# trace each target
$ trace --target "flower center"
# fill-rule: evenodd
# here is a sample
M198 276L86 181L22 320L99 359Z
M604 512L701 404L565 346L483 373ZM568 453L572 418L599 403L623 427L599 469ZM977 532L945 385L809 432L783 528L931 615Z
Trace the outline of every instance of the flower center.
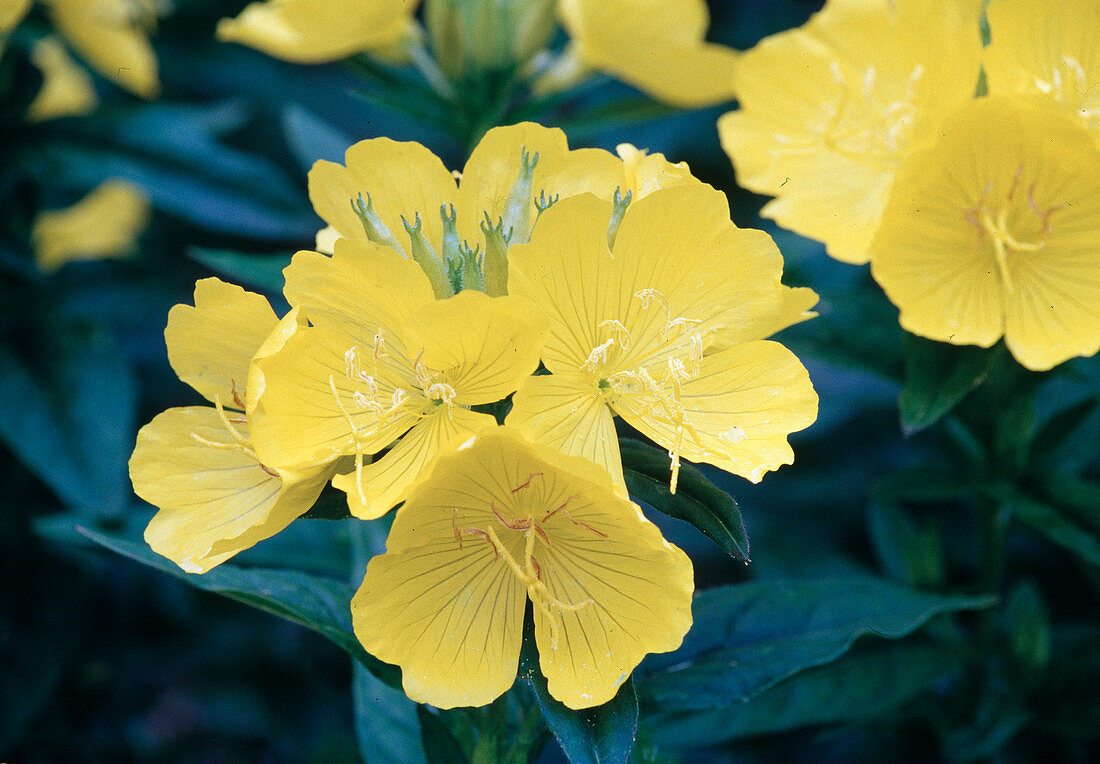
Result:
M458 523L458 509L453 509L452 524L454 537L461 551L463 544L463 537L467 535L480 538L488 544L495 559L502 559L517 578L523 583L534 606L545 616L551 632L550 649L557 649L561 613L579 611L593 604L592 598L576 603L565 602L555 596L545 582L543 565L536 556L536 540L548 549L552 546L551 537L545 526L548 521L560 516L602 538L607 538L606 534L585 522L574 518L566 508L578 496L570 496L563 502L539 518L540 511L532 510L518 518L510 520L490 501L490 509L502 533L509 532L521 534L524 540L522 564L510 551L492 524L485 527L460 527ZM541 477L543 473L533 473L526 481L510 491L514 495L528 488L535 479Z
M665 324L658 334L655 352L644 353L644 361L636 367L618 370L599 377L598 388L613 406L616 395L626 395L640 398L649 416L670 425L674 430L673 444L669 449L671 464L670 491L675 493L678 482L681 452L685 435L707 451L714 452L701 439L684 406L681 386L698 375L704 347L703 333L699 330L702 320L681 316L673 316L668 300L658 289L646 288L633 294L641 303L642 310L660 309L664 314ZM608 329L612 337L593 349L588 358L580 367L583 372L600 373L608 361L608 353L616 344L624 351L631 346L631 333L619 320L608 319L600 322L597 327Z
M1025 167L1021 164L1012 180L1003 204L996 208L987 201L993 186L992 182L986 186L981 197L975 206L964 211L964 218L977 228L980 241L987 238L993 247L995 262L1005 290L1010 293L1014 291L1014 284L1011 272L1011 263L1018 252L1037 252L1044 248L1051 233L1050 216L1065 205L1059 204L1044 208L1035 199L1035 182L1029 185L1026 196L1026 207L1020 205L1017 197ZM1020 229L1025 229L1026 233L1020 233Z
M918 64L912 70L899 97L890 101L881 92L888 89L888 84L881 82L874 66L867 66L857 82L850 82L839 63L830 62L830 70L835 81L841 88L840 99L833 103L826 103L822 135L825 145L836 152L861 163L887 168L896 165L898 151L908 143L918 109L914 104L917 86L924 73L923 67Z

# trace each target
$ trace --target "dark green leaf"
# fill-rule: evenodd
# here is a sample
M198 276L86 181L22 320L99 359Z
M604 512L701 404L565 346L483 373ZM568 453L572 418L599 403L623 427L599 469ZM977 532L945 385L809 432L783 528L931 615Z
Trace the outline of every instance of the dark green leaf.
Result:
M221 250L198 247L191 247L188 251L189 256L235 283L271 294L281 294L285 283L282 270L290 264L291 258L290 254L273 254L267 255L249 254L228 250Z
M759 582L713 588L698 595L693 604L694 625L678 651L648 657L637 674L642 700L666 710L714 708L746 700L800 671L836 660L862 635L872 634L891 639L907 636L937 614L987 607L995 601L993 597L945 596L922 592L878 578L866 576L809 581L804 580Z
M364 650L353 632L350 607L353 590L351 586L341 581L291 570L263 568L242 569L226 562L204 574L188 574L173 563L155 553L146 545L83 528L77 528L84 536L113 551L166 573L202 590L213 592L243 602L321 633L342 648L390 687L401 688L398 668L380 662Z
M346 150L354 142L338 129L298 104L292 104L283 109L281 117L284 132L291 150L302 168L303 172L308 172L316 161L325 160L343 164Z
M895 470L881 479L875 484L873 492L878 500L888 502L946 502L973 497L981 488L975 475L933 466L918 465Z
M904 340L906 359L906 377L899 401L902 429L908 435L931 426L985 380L998 351L971 346L958 346L937 342L906 334Z
M1041 591L1035 582L1029 579L1018 584L1009 596L1004 610L1004 614L1012 656L1019 667L1022 681L1030 687L1038 679L1050 660L1051 642L1051 628L1049 615Z
M1100 398L1085 399L1059 412L1046 421L1032 439L1031 460L1031 470L1042 471L1058 466L1058 452L1064 448L1072 448L1072 444L1067 443L1098 406Z
M1018 491L1012 491L1004 500L1004 504L1015 517L1054 543L1070 550L1079 555L1086 561L1094 565L1100 565L1100 529L1082 521L1063 510L1041 501L1032 498Z
M55 337L58 346L47 349L49 369L35 372L6 347L0 346L0 399L13 404L0 407L0 438L68 504L108 513L120 511L131 496L126 466L132 445L136 402L136 385L131 367L109 336L92 330L74 336Z
M659 744L688 748L697 748L755 735L779 732L807 726L872 719L892 713L920 694L941 678L957 670L961 662L958 653L944 647L902 641L870 644L833 663L808 670L774 686L747 702L700 711L655 714L651 719L654 740Z
M354 721L358 745L363 761L382 764L424 764L426 758L423 751L414 741L421 739L421 726L418 714L419 706L406 697L404 693L385 684L358 662L353 662L353 681Z
M524 639L520 662L520 675L529 681L548 726L572 764L609 764L628 761L637 730L638 706L632 680L628 678L620 687L615 697L604 705L579 711L570 709L549 695L545 677L541 673L533 629L533 620L528 609L524 627Z
M242 126L247 116L239 104L226 103L210 106L190 106L159 103L96 113L93 117L56 122L49 141L29 147L19 160L47 185L84 192L108 178L120 178L139 186L161 210L211 230L264 239L310 238L321 225L303 192L278 165L259 155L244 152L218 141L218 136Z
M565 130L573 141L582 142L590 140L595 134L611 130L620 129L624 126L671 116L678 113L677 109L645 97L627 97L600 103L596 106L575 111L557 118L556 125Z
M620 447L625 479L631 496L672 517L689 522L720 546L723 550L736 559L748 562L750 553L749 542L737 504L731 496L715 486L697 469L688 464L682 463L676 495L669 492L669 459L665 451L632 439L620 439Z
M887 573L893 578L917 588L936 589L944 583L946 574L943 545L937 528L931 525L918 526L901 508L892 503L876 502L869 507L869 531L876 556Z
M421 731L420 735L423 751L428 764L467 764L468 760L461 745L440 717L423 706L417 705L416 709ZM369 757L364 757L364 761L369 761Z

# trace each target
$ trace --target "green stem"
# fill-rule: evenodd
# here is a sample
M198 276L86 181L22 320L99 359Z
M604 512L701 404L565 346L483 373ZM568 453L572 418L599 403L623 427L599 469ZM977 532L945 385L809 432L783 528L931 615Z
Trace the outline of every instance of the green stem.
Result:
M980 555L979 588L984 593L1000 595L1004 582L1006 541L1008 526L1008 513L1000 503L992 499L984 497L980 499L979 513L980 531ZM982 611L979 627L979 642L983 649L991 648L995 633L998 608L987 608Z

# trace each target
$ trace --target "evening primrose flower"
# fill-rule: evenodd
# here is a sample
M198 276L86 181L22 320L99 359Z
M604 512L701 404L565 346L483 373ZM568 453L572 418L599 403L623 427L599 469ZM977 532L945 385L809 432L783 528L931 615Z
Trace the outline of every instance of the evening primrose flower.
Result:
M297 311L279 321L264 297L209 277L196 283L195 306L177 305L170 312L165 334L169 359L178 376L215 405L168 409L140 430L129 468L136 494L160 509L145 530L145 539L155 551L192 573L203 573L259 541L274 535L310 509L333 470L324 468L296 471L275 469L259 461L249 438L251 404L264 382L250 367L251 360L276 351L297 329Z
M1045 370L1072 357L1092 355L1100 346L1100 209L1100 153L1087 130L1074 121L1053 112L990 96L976 101L953 114L939 141L909 158L902 168L872 246L871 272L900 311L900 323L906 330L935 340L988 347L1002 337L1015 358L1030 370Z
M730 100L734 94L734 74L739 54L728 47L704 41L710 16L704 0L559 0L559 15L571 39L571 48L565 55L574 55L587 66L609 73L661 101L684 108L708 106Z
M554 201L587 191L610 200L618 190L638 197L664 184L698 183L683 164L673 165L658 154L646 157L630 146L628 162L600 149L570 150L563 131L528 123L491 129L476 147L460 176L460 183L435 155L420 144L380 138L361 141L346 150L346 166L326 161L317 162L309 174L309 193L317 214L330 225L319 238L326 245L340 237L374 241L421 263L439 297L453 294L455 281L462 288L480 289L495 297L507 290L506 254L509 247L527 240L536 218Z
M984 52L984 63L990 95L1016 95L1033 96L1049 108L1053 108L1077 119L1092 131L1095 139L1100 143L1100 51L1096 43L1097 31L1100 27L1100 4L1077 2L1073 0L996 0L987 7L991 42Z
M616 494L606 472L593 463L532 444L505 428L490 428L439 461L428 479L415 489L396 516L383 554L372 559L352 604L354 631L368 652L402 668L403 686L410 699L443 708L484 705L506 692L516 677L526 600L531 599L540 667L552 696L574 710L609 702L645 654L676 650L691 625L692 564L685 554L668 543L633 503Z
M868 247L900 162L908 152L933 135L946 114L974 96L979 73L981 0L832 0L803 27L767 38L741 57L735 78L740 110L726 114L718 121L722 145L734 164L739 184L754 192L776 196L760 213L797 233L823 241L830 256L849 263L865 263L869 260Z
M258 403L254 440L263 462L292 469L301 469L353 455L355 471L335 477L332 485L347 492L351 512L366 519L380 516L401 501L440 452L495 420L469 407L502 400L536 369L545 325L530 305L514 297L491 298L480 292L463 292L445 300L437 300L427 277L415 263L374 242L340 239L331 258L316 252L299 252L285 271L287 300L306 315L313 326L300 329L282 350L256 363L267 383ZM364 456L380 452L397 442L373 463L365 463Z
M701 184L658 190L627 207L611 242L608 234L613 206L587 195L561 201L542 215L530 242L511 251L511 293L532 300L549 317L550 327L541 358L552 374L530 377L516 394L507 423L566 453L585 456L607 468L620 488L624 483L613 418L614 413L668 450L672 461L671 486L675 492L680 457L707 462L756 482L767 472L794 459L785 435L808 426L816 417L817 399L802 363L780 344L760 340L792 321L780 278L783 258L764 232L738 229L730 221L724 194Z
M141 191L125 182L112 179L104 182L73 206L64 209L39 213L33 224L32 239L36 262L40 269L48 273L55 272L68 262L123 257L134 251L137 238L147 225L150 218L150 206L148 200Z
M219 40L240 43L286 61L311 64L336 61L361 52L370 52L388 57L396 55L401 43L411 31L419 0L267 0L249 4L237 17L224 19L219 22L216 33Z

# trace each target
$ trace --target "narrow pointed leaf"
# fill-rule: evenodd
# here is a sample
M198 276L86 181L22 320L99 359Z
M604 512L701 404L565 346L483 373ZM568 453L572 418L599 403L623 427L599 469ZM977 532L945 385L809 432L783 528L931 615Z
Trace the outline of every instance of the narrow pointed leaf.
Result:
M907 434L918 432L934 424L957 404L973 389L984 381L996 356L996 351L977 347L950 345L906 334L904 338L906 377L899 401L902 429Z
M670 516L690 523L735 559L748 563L750 551L749 542L737 503L731 496L715 486L695 467L682 462L676 495L669 492L669 460L665 451L631 439L620 439L620 446L625 480L631 496Z
M637 673L641 698L666 710L715 708L748 699L800 671L834 661L847 652L859 637L870 634L891 639L907 636L937 614L988 607L996 600L987 596L947 596L923 592L879 578L862 576L831 579L757 582L713 588L698 595L693 604L694 626L679 650L669 654L649 656Z

